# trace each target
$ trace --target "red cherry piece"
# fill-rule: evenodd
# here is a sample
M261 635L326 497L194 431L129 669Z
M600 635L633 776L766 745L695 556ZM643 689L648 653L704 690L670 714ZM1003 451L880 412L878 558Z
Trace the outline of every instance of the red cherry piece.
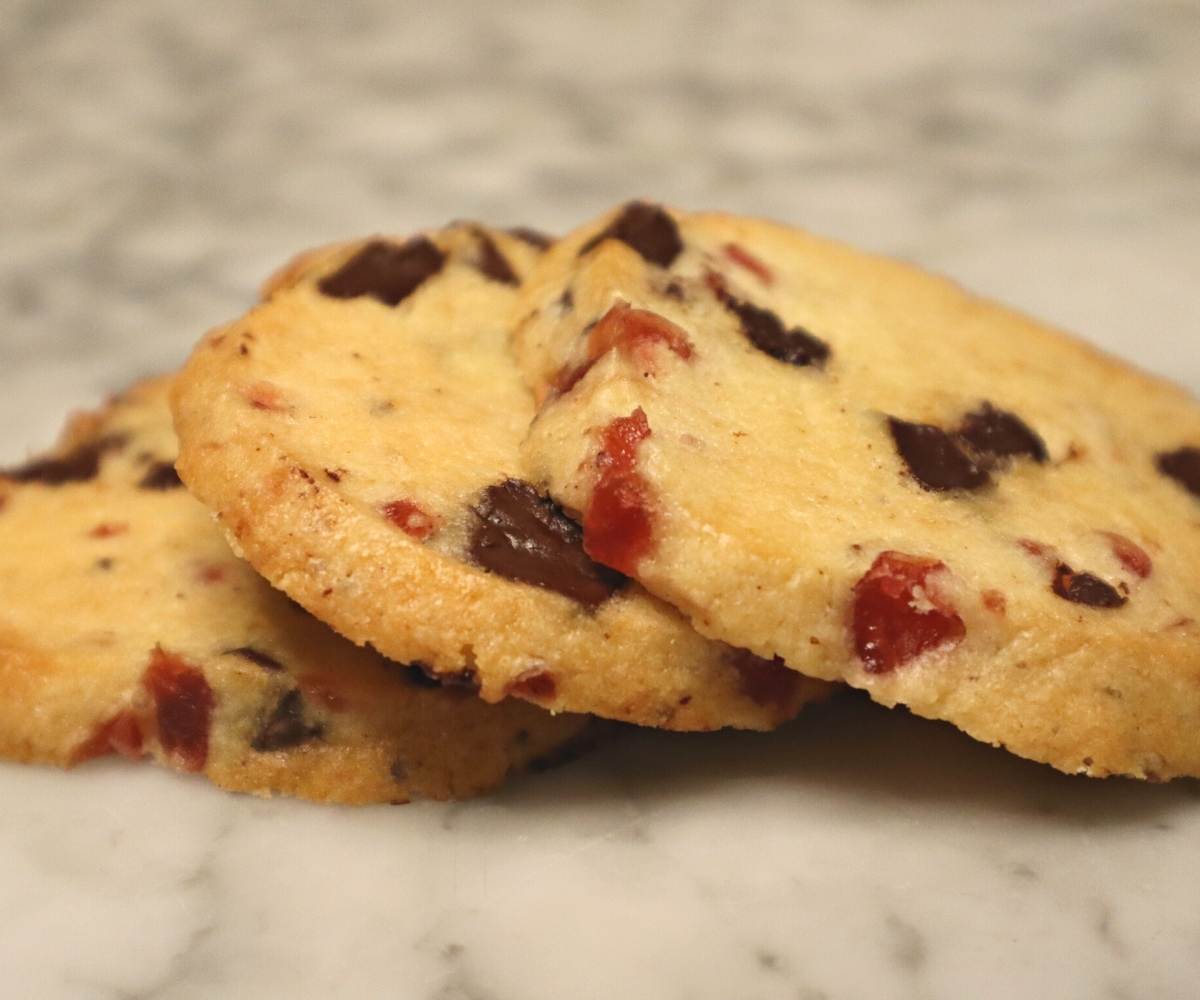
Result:
M882 552L853 589L852 626L855 648L868 673L886 673L932 649L957 644L966 636L963 620L938 591L935 578L947 568L941 561L914 556L894 551Z
M774 281L774 277L771 271L763 262L736 243L726 243L722 249L725 255L733 262L752 273L765 285L770 286Z
M598 478L584 518L584 549L592 558L630 576L652 546L652 529L648 486L636 466L638 446L652 433L646 416L640 406L628 416L615 419L601 433L601 450L596 459Z
M437 518L423 510L418 504L406 499L399 499L385 504L382 509L385 516L394 524L411 537L424 541L435 532L438 526Z
M1109 542L1114 555L1126 569L1143 579L1151 576L1153 565L1150 556L1139 546L1126 537L1117 533L1105 531L1101 533Z
M140 759L143 755L143 746L144 738L138 718L132 711L126 709L119 712L97 727L93 734L73 752L70 762L72 766L100 757L115 753L132 760Z
M202 672L177 655L156 647L141 681L155 702L159 742L166 754L187 771L200 771L207 760L212 713L215 703L214 695Z

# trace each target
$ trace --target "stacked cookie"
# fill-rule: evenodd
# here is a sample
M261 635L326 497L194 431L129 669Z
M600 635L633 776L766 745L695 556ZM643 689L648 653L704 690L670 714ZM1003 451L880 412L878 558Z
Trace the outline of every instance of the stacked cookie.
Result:
M0 754L65 764L116 751L203 773L228 789L354 802L461 796L494 787L505 774L592 741L607 720L682 731L775 728L842 682L1068 772L1164 779L1200 770L1200 406L1185 393L931 276L772 223L630 203L551 245L533 233L459 224L416 237L366 240L305 253L268 282L260 305L202 340L180 376L139 386L71 426L56 451L0 478L0 671Z

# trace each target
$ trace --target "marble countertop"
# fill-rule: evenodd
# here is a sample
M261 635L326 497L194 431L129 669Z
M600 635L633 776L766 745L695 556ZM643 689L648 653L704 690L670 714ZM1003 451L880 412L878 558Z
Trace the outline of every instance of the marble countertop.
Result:
M0 35L0 463L49 442L64 414L142 375L176 366L199 333L245 308L259 280L295 249L342 235L410 228L464 215L559 230L631 194L769 215L915 260L1084 334L1103 346L1200 390L1200 6L1193 0L743 2L387 3L6 0ZM840 1000L844 998L1189 998L1198 994L1200 785L1074 780L970 742L955 730L845 698L770 736L633 734L585 759L473 803L345 810L227 796L198 781L107 760L70 773L0 764L0 995L20 998L395 997L411 1000Z

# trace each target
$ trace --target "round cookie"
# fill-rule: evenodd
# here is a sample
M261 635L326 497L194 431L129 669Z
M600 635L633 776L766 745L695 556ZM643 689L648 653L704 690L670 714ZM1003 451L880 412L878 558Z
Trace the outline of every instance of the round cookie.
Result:
M515 349L544 405L526 443L527 468L554 498L582 518L586 550L683 610L700 631L826 679L844 679L881 702L954 723L975 737L1070 772L1163 779L1200 772L1200 405L1185 392L937 277L772 223L715 214L687 214L636 202L578 230L550 250L525 286Z
M0 757L69 766L113 751L201 774L226 789L265 795L283 793L323 802L360 803L457 798L495 788L509 772L535 764L590 736L596 725L583 716L554 716L518 702L489 707L467 693L444 688L420 672L349 644L270 587L231 552L206 509L187 494L173 468L175 447L167 398L169 382L161 379L134 387L101 411L76 417L55 451L0 476Z
M379 238L307 253L268 282L265 301L237 322L209 334L196 349L177 385L173 404L181 446L179 470L191 490L218 514L235 547L270 581L345 636L405 662L419 661L434 675L472 687L489 703L515 695L554 711L581 711L630 722L681 730L774 727L826 688L798 680L788 669L699 636L679 613L585 556L578 526L524 480L518 450L534 409L508 347L519 280L541 251L525 240L465 223L405 240Z

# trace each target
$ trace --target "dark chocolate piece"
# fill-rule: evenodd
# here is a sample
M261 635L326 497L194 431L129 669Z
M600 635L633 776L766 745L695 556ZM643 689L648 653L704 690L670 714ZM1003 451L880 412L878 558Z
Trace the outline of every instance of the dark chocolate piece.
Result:
M999 459L1018 456L1027 456L1040 463L1047 460L1047 451L1041 438L1015 414L997 408L985 401L981 407L964 417L957 435L981 456Z
M298 689L291 689L281 697L258 733L251 742L252 749L262 752L289 748L320 737L324 729L319 723L307 723L304 718L304 702Z
M1056 567L1052 587L1055 594L1068 601L1093 607L1110 609L1122 607L1128 599L1106 582L1090 573L1073 571L1070 566L1060 562Z
M720 295L722 303L739 318L744 335L755 347L779 361L799 367L808 366L823 367L830 355L830 349L827 344L799 326L787 329L779 317L773 312L738 299L723 291Z
M972 490L985 486L990 482L989 473L964 452L953 435L933 425L913 423L889 416L888 426L897 450L915 479L925 488L932 491L946 491L959 489Z
M372 240L335 272L322 279L317 286L328 297L347 299L369 296L389 306L396 306L413 292L426 280L439 272L444 265L445 255L428 237L418 236L400 245L381 240Z
M244 646L225 650L224 655L237 656L262 668L273 672L283 670L283 665L276 658L253 647Z
M585 243L580 249L579 255L585 254L606 239L615 238L627 244L649 263L662 267L669 267L683 250L683 244L676 224L672 217L660 207L643 202L632 202L627 205L619 216L604 230Z
M408 682L418 687L437 687L460 688L472 691L479 691L480 683L476 672L471 666L465 666L457 671L445 672L438 672L428 665L420 661L416 661L406 666Z
M519 280L508 261L501 252L491 237L484 230L478 230L476 234L479 241L480 251L480 257L477 265L478 269L485 277L503 284L515 285L519 284Z
M83 442L63 456L35 459L22 466L0 471L0 477L23 483L36 483L51 486L90 481L98 475L102 460L106 453L123 447L129 439L124 435L110 435Z
M549 589L593 608L607 600L625 581L625 577L592 561L583 551L582 529L551 500L541 495L528 483L514 478L486 488L472 510L477 520L469 546L471 559L478 565L508 579Z
M139 483L139 487L146 490L165 491L183 487L182 482L172 462L163 461L154 463L146 472Z
M1200 497L1200 447L1184 446L1173 451L1161 453L1156 456L1156 466L1161 473L1173 479L1196 497Z
M522 226L508 228L508 234L543 252L552 245L553 239L548 235L534 228Z

